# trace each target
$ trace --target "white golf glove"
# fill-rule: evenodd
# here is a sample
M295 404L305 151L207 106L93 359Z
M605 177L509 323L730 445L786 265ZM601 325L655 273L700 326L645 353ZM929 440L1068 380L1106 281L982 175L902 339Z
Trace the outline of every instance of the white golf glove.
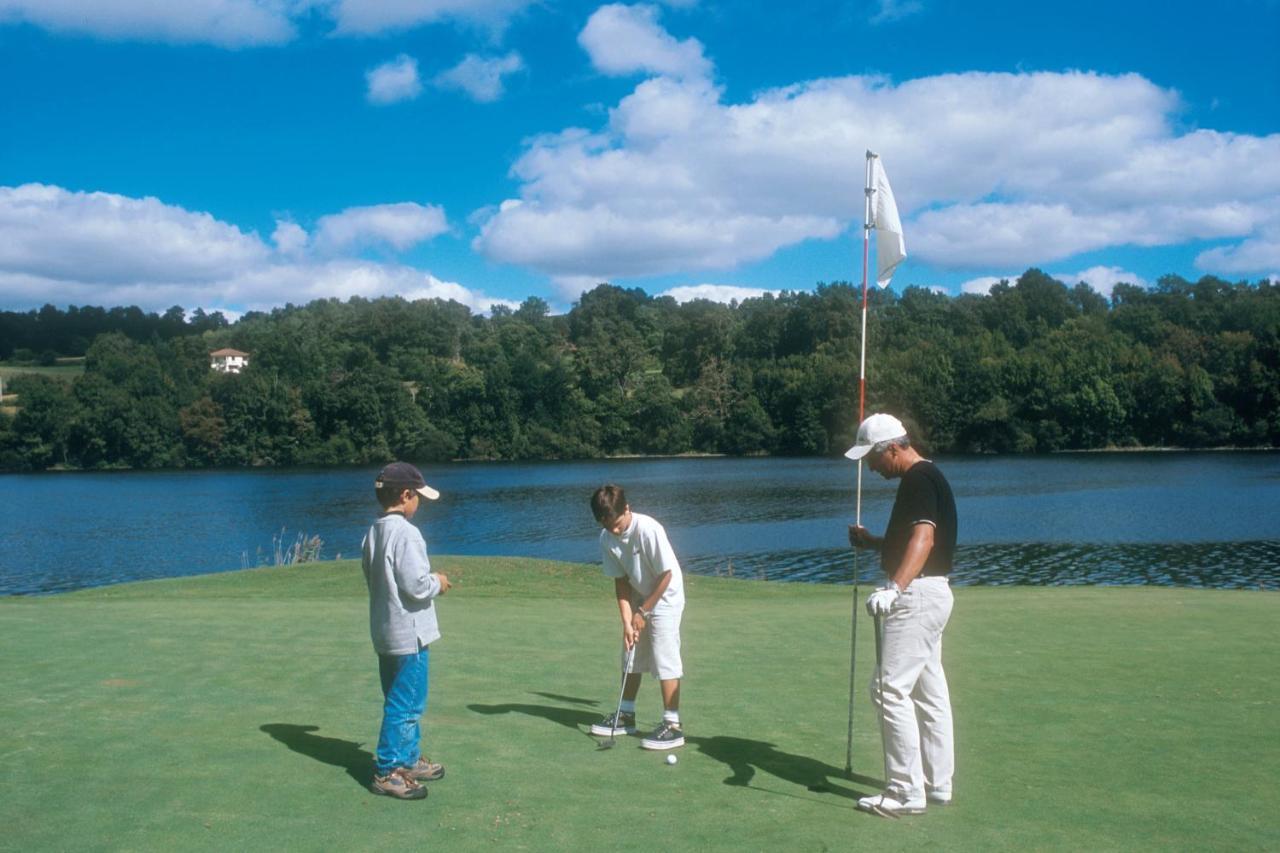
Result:
M900 592L896 585L891 581L885 586L868 595L866 603L867 612L873 617L888 615L898 600Z

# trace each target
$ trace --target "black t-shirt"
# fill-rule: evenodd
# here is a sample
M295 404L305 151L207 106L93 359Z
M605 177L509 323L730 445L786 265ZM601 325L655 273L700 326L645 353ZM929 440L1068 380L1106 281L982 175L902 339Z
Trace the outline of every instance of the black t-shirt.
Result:
M922 460L911 467L901 479L881 550L881 564L888 576L896 571L903 558L915 524L921 522L932 522L935 526L933 547L920 574L924 576L941 576L949 574L952 568L957 534L956 508L951 488L939 468L930 461Z

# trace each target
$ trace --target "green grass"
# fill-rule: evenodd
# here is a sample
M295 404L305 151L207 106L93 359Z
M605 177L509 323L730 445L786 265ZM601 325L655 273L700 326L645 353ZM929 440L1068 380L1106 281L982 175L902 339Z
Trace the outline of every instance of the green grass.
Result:
M59 359L59 363L50 366L28 365L20 365L4 363L0 363L0 377L7 380L21 374L29 374L42 375L69 382L84 373L83 357L74 359Z
M879 740L863 685L874 660L869 618L860 619L854 780L843 779L848 669L849 588L689 577L683 713L690 742L673 768L629 739L604 753L581 731L616 702L617 635L610 585L594 568L529 560L444 557L434 562L458 581L441 605L442 640L434 646L425 748L449 769L425 803L399 803L364 791L381 706L358 566L347 561L125 585L43 598L0 598L0 848L18 850L106 849L469 850L761 850L894 849L999 850L1280 849L1277 627L1280 599L1275 593L1128 588L964 588L959 590L945 650L957 717L956 805L916 818L888 821L855 812L854 796L874 791L881 771ZM655 684L641 693L641 724L656 724L659 708Z

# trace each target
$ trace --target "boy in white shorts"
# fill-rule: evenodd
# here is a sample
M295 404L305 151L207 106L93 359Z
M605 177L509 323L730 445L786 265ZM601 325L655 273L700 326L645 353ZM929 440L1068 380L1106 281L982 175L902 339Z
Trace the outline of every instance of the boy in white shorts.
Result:
M632 511L620 486L609 484L597 489L590 498L593 515L602 528L600 539L604 575L614 578L616 602L621 620L625 651L636 650L625 676L620 712L611 714L590 728L593 735L635 734L635 700L645 671L659 678L664 709L662 722L641 744L644 749L665 750L684 746L685 739L678 712L682 663L680 653L680 627L684 606L682 571L662 525L651 517Z

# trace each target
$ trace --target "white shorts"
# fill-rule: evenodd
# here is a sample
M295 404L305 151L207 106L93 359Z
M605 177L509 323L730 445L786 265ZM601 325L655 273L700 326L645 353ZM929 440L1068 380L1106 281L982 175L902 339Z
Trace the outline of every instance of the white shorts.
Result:
M680 626L684 608L654 610L640 635L631 668L627 671L634 673L648 673L662 680L679 679L683 676L681 653Z

